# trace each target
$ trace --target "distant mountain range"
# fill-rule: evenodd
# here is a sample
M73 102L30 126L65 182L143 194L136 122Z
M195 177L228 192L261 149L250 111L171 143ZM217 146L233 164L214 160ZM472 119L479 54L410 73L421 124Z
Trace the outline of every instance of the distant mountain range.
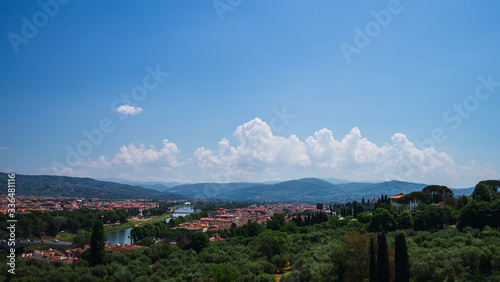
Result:
M141 187L153 189L161 192L165 191L169 188L185 184L186 183L172 182L148 182L132 181L115 178L104 178L100 179L95 180L113 182L135 186L141 186Z
M125 198L168 199L172 200L181 199L212 199L246 201L273 202L344 202L364 199L367 200L377 198L382 194L391 196L401 193L407 194L416 191L420 191L428 184L405 182L396 180L376 183L349 182L340 179L330 178L325 179L309 178L279 182L253 183L246 182L228 183L206 183L184 184L173 182L166 183L162 182L131 182L123 180L113 179L117 182L95 180L90 178L83 178L60 176L40 176L16 175L16 192L20 195L67 196L93 198L106 198L110 199ZM452 189L456 196L470 195L474 188ZM7 174L0 172L0 183L7 183ZM3 189L0 194L7 190Z
M427 184L414 183L399 181L391 181L376 183L362 183L354 182L346 183L345 181L335 180L340 184L334 184L329 181L316 178L305 178L302 179L280 182L272 184L258 183L208 183L186 184L170 188L165 191L181 194L189 197L205 199L240 200L241 201L275 201L273 202L286 201L319 202L342 202L365 199L372 199L380 197L382 194L391 196L401 193L407 194L416 191L421 191ZM457 196L466 195L470 195L474 188L469 188L465 189L452 189Z
M100 181L89 178L84 178L60 176L40 175L26 175L16 174L16 195L33 195L58 197L56 196L114 199L164 199L168 200L185 199L186 196L169 192L160 192L152 189L106 181ZM0 182L3 186L8 180L7 173L0 173ZM1 193L6 193L8 189L2 189Z
M189 184L173 187L166 190L166 191L180 194L195 198L210 199L236 200L249 201L292 201L315 202L338 202L366 199L370 199L378 197L382 194L395 195L401 193L409 193L415 191L419 191L427 185L397 181L384 182L380 183L351 183L333 184L327 181L316 178L306 178L302 179L281 182L274 184L250 183L235 183L219 184L209 183Z

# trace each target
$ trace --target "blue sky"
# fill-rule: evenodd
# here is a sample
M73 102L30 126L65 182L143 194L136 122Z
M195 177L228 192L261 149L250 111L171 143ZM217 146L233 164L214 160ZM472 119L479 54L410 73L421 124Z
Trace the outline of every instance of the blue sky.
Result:
M369 1L352 3L345 1L206 1L194 3L185 1L152 1L147 3L114 1L71 1L42 0L43 6L33 1L2 2L0 53L0 91L2 98L0 133L0 170L26 174L57 174L148 181L210 182L287 180L302 177L331 177L359 181L395 179L468 188L484 178L500 178L499 122L498 109L500 102L500 34L499 3L411 1ZM91 132L89 139L82 131Z

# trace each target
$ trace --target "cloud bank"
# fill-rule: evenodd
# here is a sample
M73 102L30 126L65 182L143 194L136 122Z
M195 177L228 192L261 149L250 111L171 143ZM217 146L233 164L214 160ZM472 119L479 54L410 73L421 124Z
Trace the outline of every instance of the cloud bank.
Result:
M90 159L76 163L80 168L99 170L106 169L116 170L116 174L123 173L128 169L138 171L160 169L158 174L172 173L184 177L184 182L206 181L217 182L242 181L260 181L306 177L333 177L356 181L391 180L399 180L433 184L441 184L453 187L465 187L475 184L479 180L495 177L497 172L487 167L480 167L473 162L466 165L458 165L447 153L437 151L434 147L419 148L402 133L395 133L390 139L390 143L378 145L363 137L359 128L355 127L347 134L340 139L335 139L333 132L325 127L302 141L294 135L287 137L274 135L270 126L258 117L236 128L233 134L237 142L232 146L227 138L223 138L218 142L217 149L213 150L202 147L196 149L189 160L182 162L179 147L165 139L162 148L157 150L153 145L147 146L143 144L122 146L109 162L101 155L95 162ZM225 177L213 177L213 175L222 175Z
M231 147L225 137L219 143L219 148L216 152L202 147L196 150L193 157L194 162L201 168L209 167L223 170L239 179L239 177L257 177L276 171L283 171L283 167L288 168L292 173L304 170L312 175L320 175L324 177L334 177L358 181L379 180L400 180L441 184L452 183L456 185L494 176L493 170L479 169L473 163L463 166L457 165L450 156L431 147L420 149L402 133L396 133L391 138L392 143L379 146L363 137L357 126L341 139L336 140L330 130L323 128L301 142L294 134L287 138L274 135L266 122L257 118L238 127L234 134L240 144Z

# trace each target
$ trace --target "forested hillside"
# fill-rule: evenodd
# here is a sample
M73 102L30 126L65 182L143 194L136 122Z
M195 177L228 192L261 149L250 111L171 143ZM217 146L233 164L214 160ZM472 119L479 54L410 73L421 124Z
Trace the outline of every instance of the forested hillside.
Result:
M202 199L213 199L247 201L278 202L308 202L312 203L321 202L344 202L363 199L374 199L382 194L395 195L402 193L406 194L411 192L420 190L428 185L424 184L399 181L391 181L376 183L357 183L357 182L334 184L317 178L304 178L302 179L285 181L272 184L256 183L208 183L188 184L176 186L168 189L166 191L177 193L190 197ZM473 188L469 189L453 189L457 195L471 195Z
M21 195L26 195L49 196L55 197L59 196L72 197L99 198L108 199L136 199L140 198L147 199L182 199L187 197L172 193L164 193L151 189L141 187L115 183L114 182L100 181L89 178L84 178L60 176L38 175L26 175L16 174L16 194ZM8 177L6 173L0 173L0 183L7 183ZM2 192L6 192L5 188Z

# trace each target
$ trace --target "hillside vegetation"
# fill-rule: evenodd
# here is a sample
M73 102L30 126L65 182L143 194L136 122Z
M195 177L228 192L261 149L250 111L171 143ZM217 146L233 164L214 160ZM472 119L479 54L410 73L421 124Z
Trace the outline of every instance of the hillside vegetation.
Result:
M16 177L16 195L29 195L59 197L57 196L72 197L99 198L106 199L169 199L173 200L187 198L178 194L168 192L164 193L151 189L141 187L115 183L114 182L100 181L89 178L84 178L61 176L35 175L24 175L18 174ZM6 173L0 173L0 183L7 183L8 177Z
M357 206L341 218L335 216L327 217L328 210L322 210L324 205L318 204L318 211L305 214L275 214L264 224L250 222L240 227L208 232L193 233L186 230L171 230L177 224L207 216L207 211L218 208L203 209L208 203L196 203L201 212L172 220L167 223L163 221L134 228L131 233L134 242L145 246L145 248L117 254L105 254L97 265L93 266L87 253L71 265L60 263L52 264L39 260L19 260L16 265L16 275L13 281L253 281L276 281L276 276L281 276L281 281L451 281L500 281L500 200L498 196L499 181L481 181L475 188L471 197L462 196L455 198L453 192L445 186L431 185L408 195L423 202L412 212L405 209L394 209L386 196L382 196L375 205L373 213L367 213ZM216 231L226 240L209 243L209 237ZM177 246L168 244L155 245L152 238L162 238L168 242L175 241ZM1 263L0 273L6 273L7 264ZM435 204L444 200L446 204L442 207ZM289 222L285 217L293 217Z

